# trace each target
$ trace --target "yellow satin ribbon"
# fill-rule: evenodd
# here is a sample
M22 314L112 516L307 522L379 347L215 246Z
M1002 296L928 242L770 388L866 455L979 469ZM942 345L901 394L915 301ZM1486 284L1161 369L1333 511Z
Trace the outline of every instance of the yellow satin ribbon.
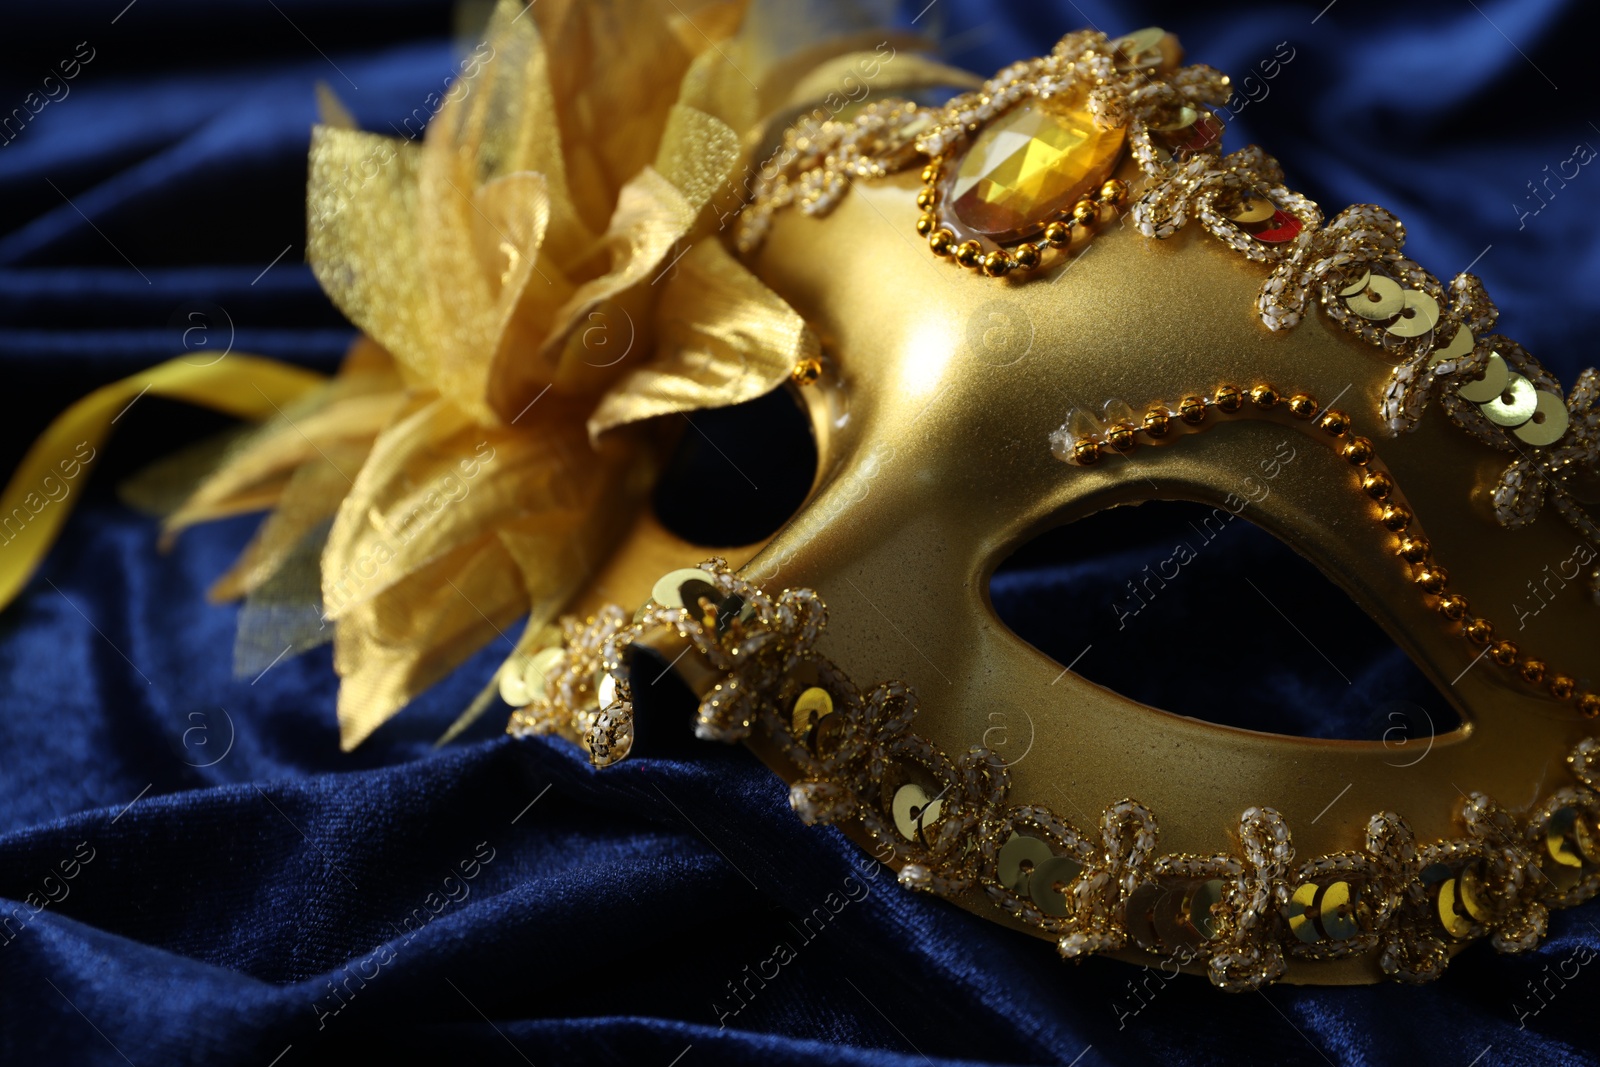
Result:
M122 412L145 393L186 401L247 420L263 421L326 379L321 374L266 358L232 353L212 364L195 364L181 357L104 386L81 399L56 418L30 448L0 496L0 610L12 602L45 557L78 498L77 491L100 456L100 449Z

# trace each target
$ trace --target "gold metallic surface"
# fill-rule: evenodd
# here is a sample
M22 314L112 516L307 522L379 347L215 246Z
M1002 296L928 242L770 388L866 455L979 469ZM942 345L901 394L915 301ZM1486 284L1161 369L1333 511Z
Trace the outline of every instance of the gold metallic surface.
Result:
M1574 830L1579 815L1573 808L1563 808L1554 813L1547 828L1546 835L1546 848L1549 855L1557 864L1580 869L1584 864L1584 860L1577 850L1573 839L1575 835Z
M1362 932L1363 918L1359 890L1348 882L1340 880L1329 884L1323 891L1319 900L1319 922L1325 935L1331 940L1347 940Z
M499 695L504 702L514 708L520 708L531 702L532 695L524 681L524 669L530 661L530 657L518 655L507 660L499 670L497 679Z
M521 682L523 690L528 694L528 702L543 693L546 687L548 678L558 665L564 654L560 647L549 647L541 650L527 658L521 673Z
M1339 292L1340 297L1350 297L1365 291L1371 276L1370 269L1361 275L1358 279Z
M1490 917L1491 911L1488 905L1486 892L1482 884L1481 861L1475 861L1464 867L1456 880L1456 896L1465 912L1472 919L1481 921Z
M1161 59L1159 47L1164 38L1169 36L1163 28L1156 26L1150 26L1133 31L1111 41L1109 47L1122 63L1136 67L1142 67L1158 63Z
M1450 342L1446 345L1437 346L1430 359L1430 366L1441 361L1457 359L1468 354L1474 349L1475 337L1470 327L1463 325L1456 330Z
M1533 695L1506 671L1472 661L1478 650L1417 590L1378 518L1381 505L1351 488L1351 468L1376 442L1397 489L1456 592L1489 617L1504 618L1546 561L1555 564L1572 554L1572 533L1551 514L1521 529L1504 529L1474 503L1504 468L1505 457L1437 417L1395 440L1377 414L1391 366L1381 353L1314 313L1288 333L1268 333L1254 310L1264 272L1192 226L1160 244L1108 225L1085 257L998 281L940 264L912 234L916 174L856 186L828 218L780 217L752 265L760 278L801 313L845 371L842 378L805 390L819 442L818 482L808 503L743 572L768 587L813 587L829 604L829 622L818 649L863 684L901 678L919 692L918 728L948 752L980 743L994 710L1042 724L1030 754L1010 767L1014 803L1093 813L1131 795L1160 816L1162 850L1206 854L1234 849L1228 829L1250 805L1275 807L1294 828L1297 854L1317 855L1360 847L1370 814L1402 812L1422 841L1455 835L1459 791L1483 791L1519 814L1561 782L1560 756L1589 731L1570 705ZM1045 530L1109 508L1162 497L1222 505L1286 437L1301 456L1248 517L1307 556L1392 635L1461 714L1465 726L1436 738L1424 760L1399 759L1381 743L1284 737L1224 727L1136 703L1068 671L1005 629L988 602L987 579L1011 551ZM1225 384L1263 383L1339 403L1351 426L1340 439L1280 409L1215 427L1184 442L1078 468L1053 458L1048 440L1070 409L1120 397L1138 411ZM1600 619L1582 597L1555 598L1517 634L1518 644L1594 689ZM1370 956L1289 964L1288 982L1365 983L1381 977ZM1185 635L1156 627L1112 655L1151 655ZM989 320L997 304L1018 327L999 348L969 323ZM986 919L1009 921L977 892L963 902ZM1071 607L1114 619L1110 604ZM1250 634L1241 634L1241 663L1248 665Z

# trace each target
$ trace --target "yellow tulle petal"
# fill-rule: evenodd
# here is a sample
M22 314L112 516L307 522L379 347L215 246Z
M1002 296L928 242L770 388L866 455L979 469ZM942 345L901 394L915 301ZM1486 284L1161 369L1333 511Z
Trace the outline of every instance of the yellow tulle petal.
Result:
M640 338L637 360L649 351L649 303L658 294L642 289L656 284L668 270L668 255L691 228L698 212L679 189L651 167L647 167L623 188L606 240L613 269L581 286L559 311L540 356L559 368L556 387L570 393L597 393L627 368L595 357L583 344L584 331L595 325L597 313L605 323L620 313ZM601 305L637 286L642 290L634 305L642 314L623 311L608 315Z
M253 509L240 502L258 499L262 493L277 495L297 468L312 461L328 463L347 490L360 470L359 458L335 458L330 450L341 442L354 439L366 444L393 420L406 399L399 391L369 395L347 396L317 403L313 410L275 412L272 420L228 461L201 482L190 498L164 522L165 539L198 522Z
M381 435L356 485L339 507L322 559L324 613L336 623L336 665L343 678L338 713L346 742L359 740L531 606L544 617L554 615L608 553L640 493L629 489L633 449L626 441L595 454L570 412L536 407L515 430L479 426L447 401L437 399Z
M634 372L604 397L588 423L592 437L616 426L659 415L738 403L765 394L785 381L798 361L817 356L819 345L814 333L791 307L754 277L718 242L707 238L679 260L675 276L666 282L657 314L658 356L651 364Z
M334 516L341 500L350 487L348 471L359 471L371 450L371 440L332 441L321 448L321 454L299 466L288 478L273 503L273 508L233 566L209 588L207 597L215 603L246 596L274 576L311 530Z
M686 52L694 57L700 55L703 51L717 47L732 37L745 17L749 0L709 0L699 3L681 3L676 0L665 0L667 23Z
M655 158L657 143L691 56L679 42L658 6L629 0L543 0L529 9L545 41L549 76L557 107L560 141L568 170L571 193L581 218L596 232L604 229L621 189Z
M337 708L342 749L351 750L393 714L476 650L507 631L527 606L517 566L497 539L487 538L459 548L347 612L334 631L334 662L341 679Z

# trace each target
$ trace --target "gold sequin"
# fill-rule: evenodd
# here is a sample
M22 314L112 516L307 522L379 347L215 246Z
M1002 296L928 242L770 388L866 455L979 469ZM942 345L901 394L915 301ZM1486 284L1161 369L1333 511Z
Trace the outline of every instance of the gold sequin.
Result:
M1221 900L1222 882L1213 878L1204 882L1186 882L1167 886L1150 908L1150 924L1162 948L1169 952L1198 946L1215 935L1216 927L1211 908Z
M1155 911L1173 890L1155 882L1144 882L1129 896L1125 911L1125 921L1128 932L1134 943L1147 950L1155 952L1165 952L1165 946L1155 930L1153 919Z
M708 572L698 568L682 568L668 573L658 580L652 588L651 599L664 608L686 608L695 612L698 607L698 598L704 596L715 602L721 598L708 580Z
M1366 289L1371 276L1370 270L1363 273L1358 280L1340 291L1339 295L1346 298L1363 293Z
M1030 881L1033 873L1052 857L1049 845L1041 839L1021 834L1013 833L1000 850L997 863L997 873L1000 883L1011 892L1024 896L1028 895Z
M1555 443L1565 435L1569 424L1569 413L1561 397L1549 391L1537 390L1535 412L1527 421L1512 432L1525 443L1535 446L1547 446Z
M1304 883L1295 890L1288 905L1287 914L1289 927L1296 937L1307 943L1314 943L1320 939L1320 935L1315 926L1315 902L1320 886L1315 883Z
M795 736L802 738L806 737L814 725L833 713L834 707L831 696L827 690L815 685L804 690L795 701L792 710L792 725Z
M499 693L503 701L511 707L520 708L532 702L532 697L523 681L523 673L528 657L516 656L502 665L498 678Z
M1457 359L1468 355L1475 346L1475 337L1472 330L1463 324L1457 331L1448 345L1435 349L1429 360L1430 366L1443 361Z
M1211 879L1197 885L1186 902L1186 918L1199 935L1208 940L1214 939L1218 932L1217 921L1211 909L1222 902L1223 882L1219 879Z
M1335 940L1347 940L1359 934L1363 927L1364 912L1358 888L1346 881L1336 881L1325 888L1319 902L1319 920L1323 931L1328 938Z
M1563 866L1581 869L1595 864L1596 844L1590 828L1577 810L1565 806L1553 814L1546 828L1546 848L1551 858Z
M1154 68L1162 65L1163 56L1159 46L1167 35L1166 31L1157 25L1133 31L1110 42L1108 47L1116 58L1119 67L1137 69Z
M1489 899L1484 885L1480 862L1473 862L1464 867L1455 880L1457 899L1464 908L1467 915L1477 921L1486 921L1490 915Z
M1395 280L1381 276L1373 276L1368 278L1365 289L1347 298L1347 304L1357 316L1372 321L1379 321L1391 318L1400 312L1405 305L1405 291Z
M498 678L499 692L502 700L513 707L523 707L544 696L547 677L557 670L564 655L563 649L557 646L543 649L533 655L519 654L507 660L501 667Z
M544 696L549 678L557 673L565 655L562 647L550 647L541 650L527 659L522 668L521 677L522 684L529 695L530 702Z
M1233 222L1247 225L1265 222L1273 218L1277 211L1275 204L1269 199L1263 196L1246 196L1226 217Z
M1459 880L1451 877L1440 884L1436 907L1441 924L1452 937L1459 939L1469 938L1473 929L1473 922L1463 911L1459 904Z
M1368 910L1361 901L1359 887L1340 879L1325 886L1315 883L1305 883L1298 887L1292 896L1287 909L1288 925L1297 938L1306 943L1349 940L1363 931L1370 920Z
M1437 324L1440 313L1438 302L1427 293L1417 290L1404 290L1400 317L1387 328L1387 332L1395 336L1410 338L1422 336L1432 331Z
M1458 395L1463 399L1480 404L1494 400L1505 390L1510 377L1510 370L1504 358L1497 352L1492 352L1486 364L1481 380L1468 382L1459 388Z
M1045 914L1056 917L1065 917L1069 912L1068 900L1063 890L1078 876L1082 869L1081 864L1071 858L1060 856L1052 856L1036 868L1030 882L1030 894L1034 902Z
M905 839L914 841L921 840L925 828L938 820L942 807L942 799L930 799L926 790L918 783L906 783L898 788L894 795L892 807L897 828Z
M1480 409L1492 422L1505 427L1516 427L1528 421L1537 409L1536 389L1528 379L1518 374L1512 373L1504 390L1497 398L1480 405Z

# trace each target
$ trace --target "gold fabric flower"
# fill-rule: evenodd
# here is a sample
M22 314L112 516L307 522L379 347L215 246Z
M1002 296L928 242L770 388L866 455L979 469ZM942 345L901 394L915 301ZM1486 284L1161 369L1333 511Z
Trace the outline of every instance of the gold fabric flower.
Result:
M353 748L400 708L525 613L536 632L583 586L631 521L657 468L648 436L630 425L660 415L741 402L773 390L818 344L805 322L730 255L720 233L745 186L738 167L763 118L814 94L884 33L819 42L766 7L680 0L503 0L419 144L332 124L313 131L308 194L308 256L323 289L364 334L337 377L251 435L169 521L169 529L251 508L275 509L214 596L257 596L326 530L320 557L321 624L332 623L342 747ZM967 78L907 54L877 80L884 90ZM786 52L764 43L788 37Z

